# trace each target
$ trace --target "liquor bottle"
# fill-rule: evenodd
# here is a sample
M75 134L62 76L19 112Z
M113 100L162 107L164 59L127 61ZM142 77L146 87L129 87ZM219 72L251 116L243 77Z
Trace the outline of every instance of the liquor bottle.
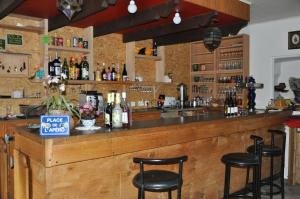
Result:
M116 69L116 81L120 81L121 77L120 72L120 64L117 64L116 67L117 71Z
M97 67L94 73L94 80L97 81L101 81L102 79L100 68L100 64L98 63L97 62Z
M228 92L226 92L226 94L224 104L224 116L227 117L228 115L228 109L229 111L228 107L229 109L228 105L228 101L229 103L228 99L229 101L228 96Z
M64 60L62 68L62 73L61 71L62 75L65 75L65 78L66 80L69 79L69 67L67 61L67 60L65 57Z
M232 96L232 92L230 90L229 92L229 115L230 117L234 116L234 104Z
M89 80L89 64L87 60L86 56L84 56L83 59L81 66L81 79L84 80Z
M112 104L112 93L108 93L107 98L107 105L105 109L105 125L107 128L112 129L112 109L113 111Z
M75 79L77 80L81 80L81 63L78 62L78 59L75 59Z
M157 44L154 40L153 43L153 50L152 54L153 56L157 56L158 55L158 51Z
M123 81L127 81L128 77L126 68L126 64L124 64L122 75L122 79Z
M116 93L116 96L115 105L113 109L112 116L112 122L113 128L121 128L122 126L122 109L120 105L121 101L121 98L120 93Z
M60 79L61 73L61 62L59 57L58 56L56 52L56 57L53 61L54 71L54 76Z
M238 116L238 107L237 102L236 91L233 91L233 110L234 114L232 115L237 116Z
M112 64L111 77L111 81L116 81L116 73L114 64Z
M103 63L103 68L101 73L101 77L102 81L107 81L107 74L105 68L105 63Z
M107 79L107 81L111 81L111 70L109 66L108 69L106 73Z
M130 110L126 100L126 92L122 92L121 109L122 107L122 124L123 128L129 128L130 126Z
M55 68L53 64L52 58L50 55L48 65L48 72L49 76L54 77L55 75Z
M71 80L75 80L75 72L74 67L75 69L75 62L74 64L75 61L73 57L70 58L69 67L69 79Z

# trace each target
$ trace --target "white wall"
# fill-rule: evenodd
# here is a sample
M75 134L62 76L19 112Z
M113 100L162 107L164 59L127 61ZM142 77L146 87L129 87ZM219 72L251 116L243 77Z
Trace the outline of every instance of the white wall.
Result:
M294 50L288 50L288 32L291 31L300 30L300 16L297 17L255 24L251 24L244 28L240 33L245 33L250 35L250 74L253 75L257 82L264 83L264 89L259 89L256 91L257 95L256 100L256 108L265 108L265 107L270 99L273 98L274 88L274 77L273 73L274 67L274 59L279 58L294 56L300 56L300 49ZM300 64L299 69L300 71Z

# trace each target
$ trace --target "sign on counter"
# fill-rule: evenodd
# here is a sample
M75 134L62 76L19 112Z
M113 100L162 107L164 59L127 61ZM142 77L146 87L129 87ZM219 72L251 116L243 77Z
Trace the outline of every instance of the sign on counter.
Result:
M57 116L42 115L40 121L41 122L40 133L41 136L68 136L70 133L70 127L69 123L70 119L68 115L55 115Z

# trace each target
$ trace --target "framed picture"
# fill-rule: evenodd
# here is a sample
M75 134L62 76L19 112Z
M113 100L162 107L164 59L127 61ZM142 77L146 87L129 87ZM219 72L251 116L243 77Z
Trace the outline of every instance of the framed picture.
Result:
M288 35L288 49L300 49L300 31L291 31L293 32L289 32Z

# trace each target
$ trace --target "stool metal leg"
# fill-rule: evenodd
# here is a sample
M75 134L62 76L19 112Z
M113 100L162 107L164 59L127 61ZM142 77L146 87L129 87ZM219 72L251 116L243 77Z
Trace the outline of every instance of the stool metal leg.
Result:
M270 199L273 199L273 180L274 182L273 177L274 162L274 159L272 155L270 158L270 181L269 179L270 187Z
M246 193L247 195L247 186L249 182L249 175L250 169L251 168L247 167L247 172L245 186L244 193L244 197L242 198L246 199L247 198Z
M257 167L253 167L253 188L252 195L253 193L253 198L255 199L259 198L257 196Z
M225 176L224 191L224 199L229 199L230 183L230 177L231 169L230 165L226 164L225 169Z
M280 179L281 183L281 198L284 199L285 199L285 195L284 180L284 161L281 166L281 172L280 176L281 174L280 178L282 179Z
M172 194L171 190L168 190L168 199L172 199Z
M141 199L141 189L138 189L138 199Z

